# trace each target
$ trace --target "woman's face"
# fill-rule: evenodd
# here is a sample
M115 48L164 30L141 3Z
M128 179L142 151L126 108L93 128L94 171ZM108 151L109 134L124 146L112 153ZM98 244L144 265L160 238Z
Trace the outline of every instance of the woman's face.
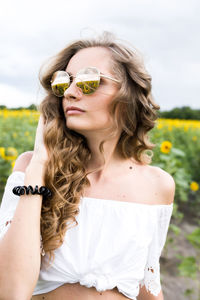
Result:
M92 132L96 132L103 133L108 127L112 125L112 120L109 113L109 106L118 91L118 87L117 83L109 79L101 77L100 85L96 91L89 95L85 95L79 87L77 87L74 80L66 91L62 100L62 106L65 113L67 127L87 137L87 133ZM78 71L86 67L94 67L98 68L100 72L113 78L116 78L115 74L111 74L111 56L108 49L100 47L92 47L90 48L82 49L71 58L67 66L66 71L75 77ZM70 106L75 106L85 111L79 114L71 114L66 112L66 109Z

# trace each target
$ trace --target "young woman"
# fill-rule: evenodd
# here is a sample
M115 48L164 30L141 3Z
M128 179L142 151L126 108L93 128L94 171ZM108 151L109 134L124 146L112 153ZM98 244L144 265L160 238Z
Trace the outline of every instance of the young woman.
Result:
M154 300L163 300L160 278L160 269L159 260L166 238L172 212L175 187L173 178L161 168L150 166L151 157L147 152L151 153L154 146L149 140L148 133L154 126L159 106L154 103L151 92L151 78L145 69L142 60L135 50L116 40L112 34L104 32L99 38L88 40L79 40L72 43L51 59L49 64L42 69L40 79L47 95L40 105L41 114L36 133L34 151L26 152L19 156L12 173L9 177L5 189L0 212L1 228L0 253L0 291L1 299L15 299L26 300L31 298L35 300L91 300L121 300L125 299ZM37 194L27 194L15 195L12 191L14 186L45 186L53 193L48 197Z

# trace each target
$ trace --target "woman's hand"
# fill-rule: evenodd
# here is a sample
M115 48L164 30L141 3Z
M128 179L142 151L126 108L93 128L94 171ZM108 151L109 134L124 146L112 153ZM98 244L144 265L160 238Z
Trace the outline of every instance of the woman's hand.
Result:
M148 291L147 291L145 286L141 287L143 288L140 288L139 294L137 298L139 300L164 300L164 298L162 290L162 288L158 296L155 296Z
M38 124L36 131L35 141L33 155L31 161L32 162L40 163L43 165L45 164L48 159L48 155L47 150L44 144L43 135L45 123L44 125L44 119L42 114L40 114L40 116Z

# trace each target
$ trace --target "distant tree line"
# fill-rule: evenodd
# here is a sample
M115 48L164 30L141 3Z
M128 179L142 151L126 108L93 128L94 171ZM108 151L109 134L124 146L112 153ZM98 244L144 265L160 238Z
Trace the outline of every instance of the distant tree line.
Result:
M171 109L173 110L165 111L159 111L158 114L160 118L178 119L195 120L200 120L200 109L193 109L188 106L184 106L182 107L178 107Z
M26 107L22 107L8 108L4 105L0 105L0 109L16 110L28 109L31 110L37 110L37 106L34 104L29 105L31 106Z
M200 120L200 109L193 109L188 106L185 106L181 107L177 107L172 109L168 111L158 111L158 115L160 118L177 119ZM37 106L34 104L29 105L31 106L26 107L8 108L4 105L0 105L0 109L18 110L25 109L33 110L37 110Z

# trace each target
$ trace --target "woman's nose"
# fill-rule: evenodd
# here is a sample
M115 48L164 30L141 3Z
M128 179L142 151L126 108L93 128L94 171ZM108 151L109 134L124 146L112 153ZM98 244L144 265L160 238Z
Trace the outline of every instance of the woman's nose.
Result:
M82 92L80 88L78 87L77 86L75 82L73 81L70 85L65 91L64 93L64 97L69 99L71 98L75 99L79 99L81 98L83 93Z

